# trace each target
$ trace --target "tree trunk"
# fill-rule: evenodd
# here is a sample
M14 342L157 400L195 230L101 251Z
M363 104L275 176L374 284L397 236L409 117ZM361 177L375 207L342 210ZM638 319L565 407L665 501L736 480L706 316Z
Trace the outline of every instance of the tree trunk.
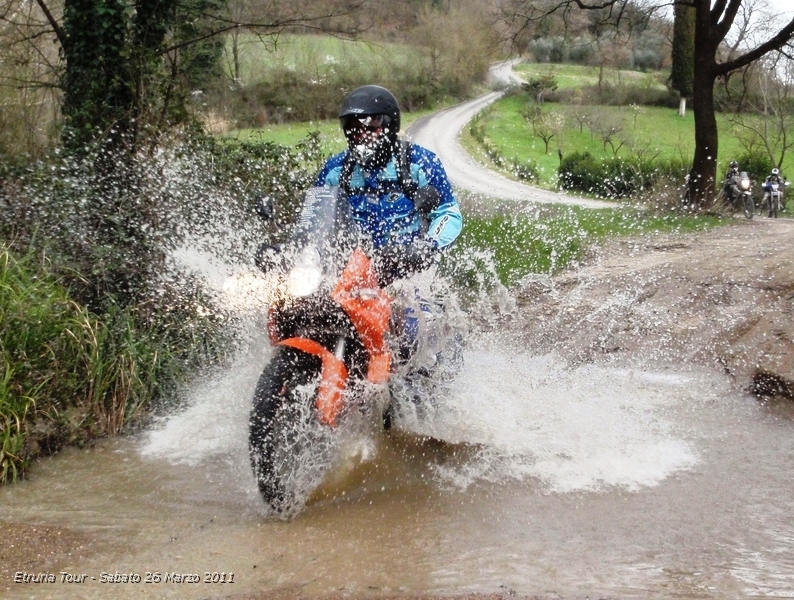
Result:
M64 4L63 30L64 38L63 51L66 65L62 82L64 94L62 110L65 119L64 140L66 146L81 153L88 143L106 136L113 146L129 131L130 122L129 117L134 98L133 89L129 83L130 76L125 44L125 33L127 24L125 16L126 5L120 0L67 0Z
M240 60L239 55L239 27L232 32L232 46L233 68L233 80L237 85L241 84Z
M714 86L716 79L716 52L718 40L714 41L711 28L710 0L696 0L695 51L692 105L695 125L695 149L689 181L690 191L694 204L702 208L711 208L715 193L717 172L718 132L714 104Z
M695 150L690 178L690 188L696 204L704 208L710 208L716 189L718 140L718 133L714 105L713 89L716 78L712 75L708 77L696 77L693 104L695 127Z

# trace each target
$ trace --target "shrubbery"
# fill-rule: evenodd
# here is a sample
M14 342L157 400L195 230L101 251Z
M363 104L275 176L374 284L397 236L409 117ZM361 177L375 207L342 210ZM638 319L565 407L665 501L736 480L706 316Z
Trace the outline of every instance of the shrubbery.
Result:
M747 151L735 159L739 164L741 171L746 171L749 175L751 179L758 181L763 181L770 173L773 165L767 153L758 151ZM727 172L730 164L726 164L723 173Z
M597 159L587 152L575 152L564 157L558 170L560 187L564 189L576 190L604 198L624 198L633 196L642 191L651 188L660 176L670 175L682 179L687 170L681 161L651 161L634 158L617 157Z
M591 105L626 106L633 104L638 105L677 108L679 102L677 94L662 89L629 85L616 86L605 82L601 87L595 86L587 86L579 88L560 89L545 93L544 100L564 104Z
M3 372L0 382L0 482L23 476L31 458L59 450L64 444L78 444L98 435L114 434L144 415L152 399L162 394L177 377L178 362L167 333L141 327L133 310L109 309L101 319L72 300L68 290L51 271L48 261L41 254L18 258L6 247L0 246L0 362Z
M234 319L216 302L202 275L179 264L170 257L178 247L205 248L226 262L253 263L253 252L259 242L284 235L284 225L292 220L301 193L310 183L320 158L316 139L310 138L295 150L268 143L236 143L198 136L161 145L158 152L131 156L101 148L81 158L54 153L49 159L5 170L0 177L0 482L22 476L31 458L101 435L112 435L138 423L198 369L222 362L235 347ZM271 194L278 206L277 218L268 231L253 214L254 190ZM96 169L116 160L115 169Z

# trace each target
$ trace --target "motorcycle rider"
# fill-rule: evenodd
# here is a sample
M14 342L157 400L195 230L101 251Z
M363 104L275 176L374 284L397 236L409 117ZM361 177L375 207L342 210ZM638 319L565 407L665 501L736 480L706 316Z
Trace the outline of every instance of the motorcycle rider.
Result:
M741 194L738 186L739 182L739 162L735 161L731 161L729 169L726 174L724 179L723 188L730 204L734 204Z
M365 85L354 90L344 98L339 113L340 124L347 142L347 149L328 159L317 176L316 185L339 186L347 195L354 218L373 241L376 265L383 285L429 267L441 252L451 247L462 229L462 215L444 168L437 156L428 149L399 139L401 111L396 97L386 88L376 85Z
M784 182L780 175L780 170L776 167L771 170L771 174L767 176L763 184L764 193L763 202L766 203L770 200L770 194L772 187L771 183L777 183L779 187L781 207L782 210L785 210ZM770 208L770 215L771 213L771 206Z

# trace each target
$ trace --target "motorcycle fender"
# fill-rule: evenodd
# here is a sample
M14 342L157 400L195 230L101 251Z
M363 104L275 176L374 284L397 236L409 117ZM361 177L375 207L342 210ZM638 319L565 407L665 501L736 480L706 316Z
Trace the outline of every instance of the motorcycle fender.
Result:
M352 255L331 295L347 314L355 327L369 356L367 379L374 383L385 383L389 377L391 365L391 353L386 340L391 314L392 299L379 285L371 261L361 249L357 248Z
M322 363L321 378L315 403L321 422L333 427L337 426L337 418L344 405L343 392L346 386L348 374L343 361L339 359L320 344L311 339L295 337L282 340L277 344L295 348L319 357Z

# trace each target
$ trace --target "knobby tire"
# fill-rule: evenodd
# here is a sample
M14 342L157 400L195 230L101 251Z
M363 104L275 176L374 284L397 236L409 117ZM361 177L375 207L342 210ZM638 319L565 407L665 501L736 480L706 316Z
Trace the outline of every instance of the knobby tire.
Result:
M320 430L322 426L314 415L314 405L321 366L319 358L291 348L279 347L261 375L255 391L249 422L249 449L251 464L261 496L276 513L287 515L300 509L303 499L298 479L300 475L300 455L308 444L300 437L306 435L305 428Z
M748 220L753 218L754 213L755 209L754 202L751 196L747 195L744 195L744 201L743 199L744 207L744 215Z

